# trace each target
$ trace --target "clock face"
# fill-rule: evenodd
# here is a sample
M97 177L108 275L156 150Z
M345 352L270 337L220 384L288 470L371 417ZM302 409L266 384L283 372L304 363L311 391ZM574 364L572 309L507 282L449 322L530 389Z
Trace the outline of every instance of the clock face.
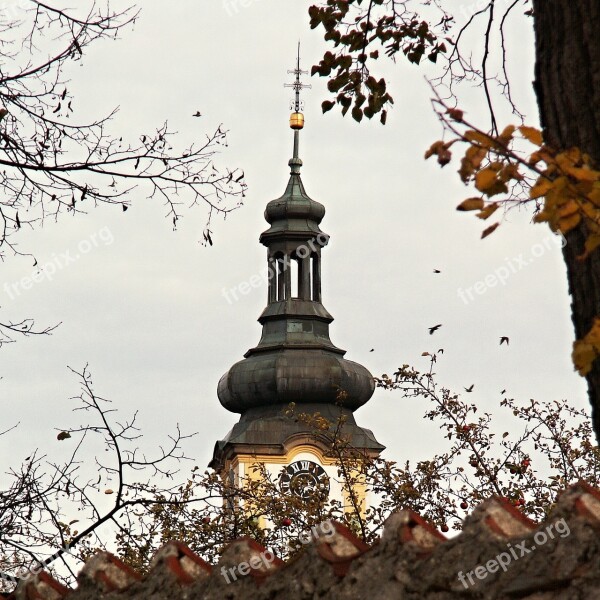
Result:
M304 500L324 499L328 496L330 487L329 478L323 468L318 464L314 462L306 460L302 460L293 463L283 469L279 482L280 490L284 493L290 493Z

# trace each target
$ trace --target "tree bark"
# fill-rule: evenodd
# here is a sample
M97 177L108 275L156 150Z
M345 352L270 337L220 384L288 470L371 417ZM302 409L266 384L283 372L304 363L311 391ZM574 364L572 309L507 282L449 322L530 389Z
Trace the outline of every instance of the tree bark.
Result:
M533 0L536 46L535 87L545 142L556 149L577 147L592 157L598 168L600 164L600 0ZM583 223L566 235L567 243L563 250L563 256L566 263L573 321L576 339L580 339L589 331L596 316L600 316L600 250L596 250L585 262L577 259L583 253L587 230ZM596 436L600 440L600 359L596 359L587 378L589 397Z

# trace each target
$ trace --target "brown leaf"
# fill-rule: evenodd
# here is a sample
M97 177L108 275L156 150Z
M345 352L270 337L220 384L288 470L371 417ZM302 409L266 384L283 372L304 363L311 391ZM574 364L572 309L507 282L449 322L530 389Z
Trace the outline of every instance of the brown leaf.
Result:
M479 219L485 220L491 216L499 207L499 204L496 202L489 204L481 210L481 212L476 215Z
M524 126L520 126L519 129L520 133L529 141L537 146L541 146L543 142L542 133L537 129L532 127Z
M494 224L487 228L482 232L481 239L483 239L490 235L499 227L500 223L498 222Z
M457 211L465 211L480 210L484 209L484 200L480 197L472 197L474 198L469 198L460 203L457 207Z

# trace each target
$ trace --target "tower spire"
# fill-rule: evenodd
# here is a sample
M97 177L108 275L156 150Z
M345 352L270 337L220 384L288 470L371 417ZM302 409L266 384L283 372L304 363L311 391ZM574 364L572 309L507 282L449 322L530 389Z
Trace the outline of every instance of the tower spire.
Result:
M304 116L302 112L303 107L303 103L300 98L301 89L310 89L312 86L301 81L301 76L307 74L307 71L301 69L300 64L300 42L298 42L296 69L288 70L288 74L294 74L295 78L294 82L284 84L284 87L293 88L295 93L291 106L293 112L290 117L290 128L294 130L294 135L293 156L289 163L292 174L299 174L302 163L299 157L299 132L304 126Z
M294 90L290 126L295 134L293 156L289 162L291 173L284 194L267 204L264 215L270 227L260 235L259 241L266 247L268 280L267 305L258 319L262 327L261 340L224 374L218 385L218 399L227 410L241 414L240 420L224 440L217 442L210 467L244 476L244 464L256 462L256 455L277 456L276 462L290 463L290 453L305 444L316 448L314 439L302 421L283 418L281 412L291 403L301 404L307 412L318 412L333 424L344 418L344 432L352 446L375 456L383 449L371 432L357 425L352 413L369 400L375 389L374 377L364 366L344 358L345 350L337 347L330 339L329 328L333 318L323 305L321 289L322 251L328 243L330 237L319 228L325 213L324 206L307 195L300 175L299 134L304 125L303 107L300 95L302 89L312 87L301 82L300 49L299 43L296 68L287 72L295 76L293 83L283 84Z

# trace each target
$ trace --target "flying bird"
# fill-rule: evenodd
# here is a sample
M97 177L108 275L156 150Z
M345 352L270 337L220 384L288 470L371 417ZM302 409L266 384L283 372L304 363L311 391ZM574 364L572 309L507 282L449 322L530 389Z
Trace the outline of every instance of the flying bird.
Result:
M437 274L441 273L441 271L437 269L435 269L434 268L433 273Z
M438 349L438 353L444 354L442 353L444 353L444 349L443 348L439 348L441 349Z
M368 352L373 352L374 350L374 348L373 348Z
M195 117L201 117L202 115L200 111L196 111L196 113L191 116Z
M436 331L443 325L441 324L439 324L435 326L429 328L429 334L431 335Z
M474 385L473 383L469 388L464 388L466 392L470 392L469 393L473 391Z
M506 389L504 389L501 391L501 395L504 395L506 391Z
M505 341L508 346L509 344L509 338L505 336L502 336L500 339L500 345L502 345Z

